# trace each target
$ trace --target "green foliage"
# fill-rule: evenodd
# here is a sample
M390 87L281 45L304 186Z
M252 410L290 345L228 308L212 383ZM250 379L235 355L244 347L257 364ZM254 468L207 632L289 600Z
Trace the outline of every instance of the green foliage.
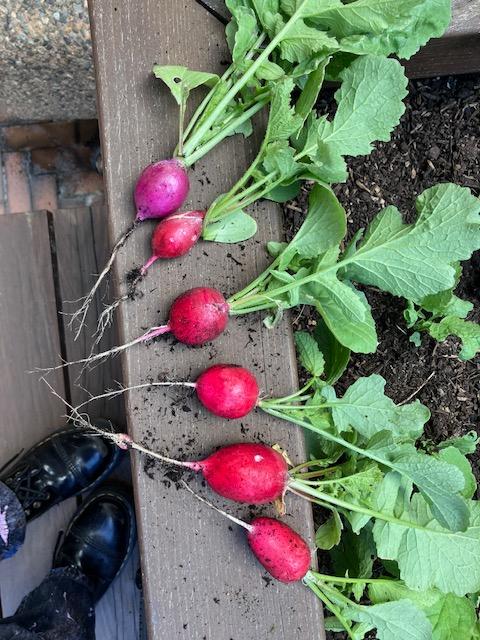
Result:
M184 66L164 65L154 65L153 70L155 77L160 79L167 85L176 101L180 105L184 105L188 99L191 90L203 85L211 87L216 85L219 80L219 76L215 74L190 70Z
M473 304L456 296L454 290L461 276L461 269L457 263L455 267L455 280L451 288L434 295L427 296L418 303L408 302L404 315L408 327L414 331L410 339L420 345L421 337L420 332L428 332L430 336L439 341L444 341L450 336L458 338L462 345L458 358L465 360L472 359L480 350L480 325L466 319L473 308Z
M227 243L234 243L243 241L254 235L257 229L257 223L253 218L240 209L231 213L224 218L210 225L206 232L205 239L218 242Z
M325 363L323 355L319 348L317 343L311 335L305 332L295 332L295 342L300 364L314 377L320 377L324 371Z
M368 588L369 597L374 604L399 599L408 599L425 613L432 627L432 640L451 640L455 638L471 640L476 623L476 615L474 603L467 598L460 597L453 594L446 594L434 589L421 592L410 590L400 581L387 580L377 583L371 583Z
M363 238L359 237L340 254L340 247L345 227L345 214L333 191L317 184L310 194L309 210L304 223L289 245L278 249L273 270L263 273L261 284L257 280L254 295L247 288L245 294L233 296L232 313L247 313L250 306L255 308L264 303L264 308L286 308L301 304L314 306L332 335L345 348L356 352L369 353L376 351L377 341L375 325L366 296L355 288L355 284L370 285L407 300L409 304L407 317L410 325L418 326L414 304L426 304L430 310L441 304L443 308L466 312L471 307L448 292L456 284L459 260L468 259L474 251L480 248L480 202L467 188L449 184L441 184L425 190L416 200L418 216L414 223L406 225L396 207L388 207L379 213L367 229ZM478 348L478 327L468 322L474 330L466 336L463 354L470 357ZM443 334L434 331L432 335L441 339Z
M267 196L280 187L284 188L303 179L311 179L323 184L344 181L347 174L344 156L368 154L376 140L388 140L404 110L403 98L406 94L406 78L400 64L395 60L372 56L365 56L356 60L342 72L342 84L336 95L338 106L335 116L329 121L325 115L319 118L310 113L321 86L329 58L325 59L311 74L296 103L292 105L293 79L287 78L272 84L269 120L264 140L258 155L247 173L247 179L239 182L232 190L215 201L207 212L206 226L224 216L235 206L244 207L263 196Z
M400 576L409 588L422 591L434 587L445 593L460 595L480 590L480 566L478 562L480 551L480 510L478 501L468 504L471 513L469 527L464 531L456 532L443 529L434 519L427 503L420 494L411 494L411 487L402 480L399 474L389 473L375 498L374 506L387 514L413 524L412 526L377 520L373 532L379 557L398 561Z

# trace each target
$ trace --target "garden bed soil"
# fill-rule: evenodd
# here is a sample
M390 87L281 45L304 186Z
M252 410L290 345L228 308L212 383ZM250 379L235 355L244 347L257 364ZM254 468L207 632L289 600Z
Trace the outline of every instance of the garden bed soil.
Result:
M480 196L480 76L460 76L411 81L404 115L390 142L377 144L370 157L348 158L349 178L346 183L335 187L335 192L347 211L349 238L360 228L365 227L384 206L394 204L410 223L415 217L414 199L425 189L439 182L450 182L469 187L475 195ZM397 403L414 396L430 408L431 418L425 429L425 445L435 444L452 436L458 436L474 430L480 435L479 421L480 357L464 363L458 359L458 342L452 338L440 344L425 335L418 349L410 340L403 316L404 301L365 287L377 325L379 346L375 354L353 354L347 370L335 387L340 395L359 377L377 373L386 378L386 393ZM480 322L480 251L463 264L463 276L457 290L458 295L471 301L475 307L468 319ZM302 221L306 212L307 194L306 188L297 202L286 204L286 234L291 237ZM294 320L294 329L312 329L315 324L315 312L307 306ZM317 104L319 113L332 110L333 92ZM471 456L474 473L480 481L480 451ZM327 633L327 640L343 640L347 635ZM314 514L322 519L324 514Z
M377 144L370 157L348 158L349 178L346 183L335 187L335 191L346 210L350 237L361 227L366 227L380 209L391 204L397 206L409 222L415 217L414 199L425 189L439 182L450 182L469 187L476 196L480 195L480 76L460 76L410 81L405 113L390 142ZM412 395L430 408L432 416L425 429L426 439L434 443L475 429L478 433L480 376L480 358L465 362L458 360L458 343L454 338L439 344L424 334L420 348L409 342L409 332L403 319L404 301L365 287L377 325L380 346L375 354L354 354L345 373L336 386L340 394L359 377L377 373L387 379L386 392L397 404ZM480 251L463 264L463 276L457 290L458 294L474 303L475 308L469 319L480 322ZM289 237L304 218L307 197L305 191L297 202L286 205L286 230ZM306 307L294 321L295 329L314 326L316 313ZM475 472L480 480L479 457L479 452L472 457ZM333 99L333 94L318 104L320 114Z

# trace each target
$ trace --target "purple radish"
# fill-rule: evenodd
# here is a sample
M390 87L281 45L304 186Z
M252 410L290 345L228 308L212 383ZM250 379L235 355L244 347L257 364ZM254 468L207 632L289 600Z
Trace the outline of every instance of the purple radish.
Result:
M153 218L162 218L177 211L185 200L189 189L189 179L184 165L177 159L170 159L153 163L145 168L138 179L135 187L134 198L137 209L136 220L141 221Z

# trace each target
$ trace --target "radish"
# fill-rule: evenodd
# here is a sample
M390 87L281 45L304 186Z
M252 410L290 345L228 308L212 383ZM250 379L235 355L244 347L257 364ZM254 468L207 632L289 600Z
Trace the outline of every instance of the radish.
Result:
M124 344L100 353L92 354L86 358L63 363L54 367L36 369L36 371L48 372L74 364L80 364L87 365L91 363L117 354L137 344L147 342L166 333L172 333L179 342L192 346L200 346L219 336L227 326L229 314L229 305L221 293L215 289L206 287L198 287L186 291L175 299L170 308L168 324L153 327L140 336Z
M118 252L123 246L138 224L144 220L164 217L176 211L183 203L188 193L189 183L187 172L182 162L175 158L156 162L146 167L141 174L136 184L134 195L136 207L136 219L127 229L114 246L107 262L90 291L83 299L80 308L72 314L69 325L72 329L75 323L79 323L75 333L75 340L79 337L86 320L87 313L98 289L103 280L109 273Z
M177 340L188 345L201 345L219 336L227 326L229 306L222 294L213 288L199 287L187 291L176 298L170 309L167 331L171 332Z
M201 461L180 461L149 450L133 441L127 434L118 434L102 430L86 422L75 409L76 419L82 427L92 430L113 441L120 448L124 450L135 449L162 462L189 469L195 472L200 472L213 491L225 498L238 502L252 504L263 504L283 499L288 486L289 477L287 460L272 447L259 443L237 443L223 447Z
M311 559L311 553L308 545L304 539L288 525L274 518L262 516L254 518L249 524L240 519L233 516L215 506L204 498L196 494L184 481L183 484L196 498L224 516L247 530L247 540L251 550L257 559L272 577L284 583L297 582L304 579L310 569Z
M252 551L264 568L276 579L285 583L296 582L302 580L309 570L311 562L311 553L306 541L288 525L276 519L268 517L256 517L248 527L247 540Z
M104 309L99 317L95 334L96 338L94 346L100 341L106 329L111 323L114 312L122 302L134 298L137 285L147 272L150 266L159 259L173 259L185 255L194 245L201 235L205 211L194 210L171 215L165 218L158 223L153 232L151 242L152 255L138 271L132 281L128 283L128 292L118 298Z
M168 217L160 222L156 227L152 235L151 245L152 251L152 255L141 269L142 276L144 275L149 267L158 259L170 259L180 257L186 254L192 248L199 238L201 234L203 221L205 215L205 211L194 210L175 214Z
M136 217L137 221L154 218L161 218L173 213L182 205L186 198L189 188L189 180L185 167L179 160L175 159L164 160L148 165L142 172L136 183L134 194L134 198L137 210Z
M287 488L288 476L288 466L285 458L271 447L263 444L249 443L240 443L223 447L204 460L189 467L196 471L201 471L206 481L213 491L222 496L231 500L253 504L263 504L282 498Z
M217 364L208 368L200 375L195 384L197 395L200 401L209 411L218 416L231 419L243 417L255 408L259 397L259 386L253 374L245 368L236 365L224 364Z

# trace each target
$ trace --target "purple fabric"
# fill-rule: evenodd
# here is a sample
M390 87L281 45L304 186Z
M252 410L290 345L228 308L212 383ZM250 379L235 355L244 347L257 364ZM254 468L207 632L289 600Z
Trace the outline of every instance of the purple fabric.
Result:
M26 519L24 511L19 501L16 496L4 483L0 482L0 560L6 559L14 555L23 543L25 535L26 523Z

